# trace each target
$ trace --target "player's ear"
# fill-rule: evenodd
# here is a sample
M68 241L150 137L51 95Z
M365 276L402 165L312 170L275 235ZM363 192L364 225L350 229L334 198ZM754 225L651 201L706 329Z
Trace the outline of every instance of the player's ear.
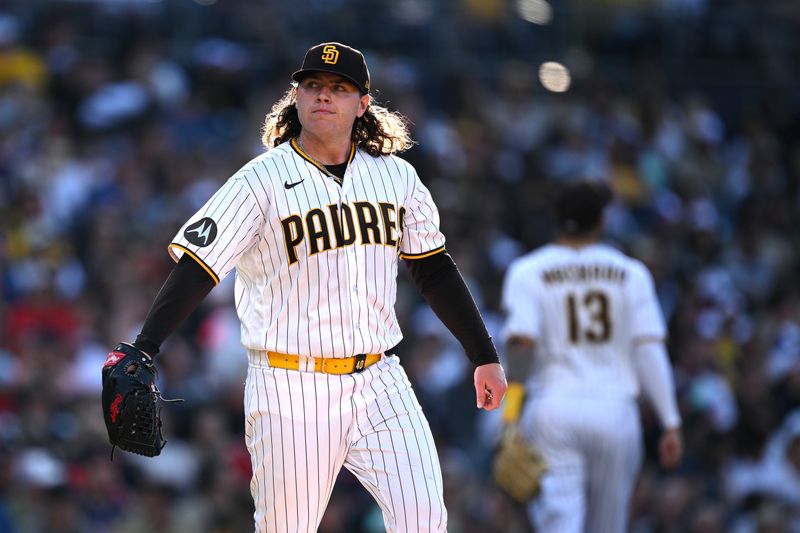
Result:
M361 117L366 111L371 101L371 96L368 94L366 94L361 97L358 110L357 117Z

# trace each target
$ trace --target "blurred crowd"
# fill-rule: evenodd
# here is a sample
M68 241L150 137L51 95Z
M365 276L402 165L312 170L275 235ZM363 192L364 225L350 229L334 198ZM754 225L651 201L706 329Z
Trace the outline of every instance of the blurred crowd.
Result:
M440 208L448 248L461 268L498 344L502 320L499 298L504 271L512 259L554 237L549 207L559 183L586 177L610 183L617 197L607 213L607 240L649 265L670 327L669 345L684 424L686 457L678 471L660 471L654 457L659 428L649 407L642 405L647 459L632 503L633 532L800 532L800 139L797 29L800 11L792 2L717 0L608 1L400 0L297 0L291 3L256 0L6 1L0 17L0 532L252 532L249 458L244 445L243 384L246 362L232 300L232 276L223 281L165 346L158 360L160 386L166 396L187 399L164 410L168 445L154 460L118 452L112 462L100 411L100 367L111 346L136 336L152 300L172 265L165 248L181 224L240 166L260 152L260 125L271 104L283 94L308 45L336 39L365 50L378 101L409 116L418 145L403 155L414 164ZM433 315L401 268L397 310L406 339L396 348L431 423L441 457L451 532L527 531L524 514L493 486L489 469L501 426L498 414L475 411L470 368L459 346ZM382 531L380 511L352 475L341 473L320 532ZM570 91L549 94L537 80L539 62L560 59L573 73ZM551 8L551 24L540 27L520 16L530 7Z

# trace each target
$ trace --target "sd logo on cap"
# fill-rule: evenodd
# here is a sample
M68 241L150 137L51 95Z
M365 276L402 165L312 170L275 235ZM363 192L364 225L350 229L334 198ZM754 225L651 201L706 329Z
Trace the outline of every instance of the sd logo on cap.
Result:
M339 53L335 45L327 45L323 47L322 54L321 58L324 63L329 64L336 64L339 57Z
M306 53L301 68L292 74L292 79L299 82L307 74L313 72L324 72L341 75L356 85L363 95L368 93L370 85L370 75L363 54L358 50L337 42L328 42L313 46Z

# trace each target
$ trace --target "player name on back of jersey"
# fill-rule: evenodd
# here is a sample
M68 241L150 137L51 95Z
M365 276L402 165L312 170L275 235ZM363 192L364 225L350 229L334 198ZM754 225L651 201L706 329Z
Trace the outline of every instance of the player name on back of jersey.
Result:
M604 281L623 284L627 281L627 271L615 265L607 264L568 264L548 269L542 272L542 279L545 284L553 284L569 282L581 282Z

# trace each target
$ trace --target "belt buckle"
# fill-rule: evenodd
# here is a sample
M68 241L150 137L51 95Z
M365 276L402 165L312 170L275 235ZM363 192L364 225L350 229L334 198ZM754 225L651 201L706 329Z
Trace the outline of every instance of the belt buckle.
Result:
M355 357L355 362L354 373L358 373L362 372L365 368L366 359L367 355L365 354L357 354Z

